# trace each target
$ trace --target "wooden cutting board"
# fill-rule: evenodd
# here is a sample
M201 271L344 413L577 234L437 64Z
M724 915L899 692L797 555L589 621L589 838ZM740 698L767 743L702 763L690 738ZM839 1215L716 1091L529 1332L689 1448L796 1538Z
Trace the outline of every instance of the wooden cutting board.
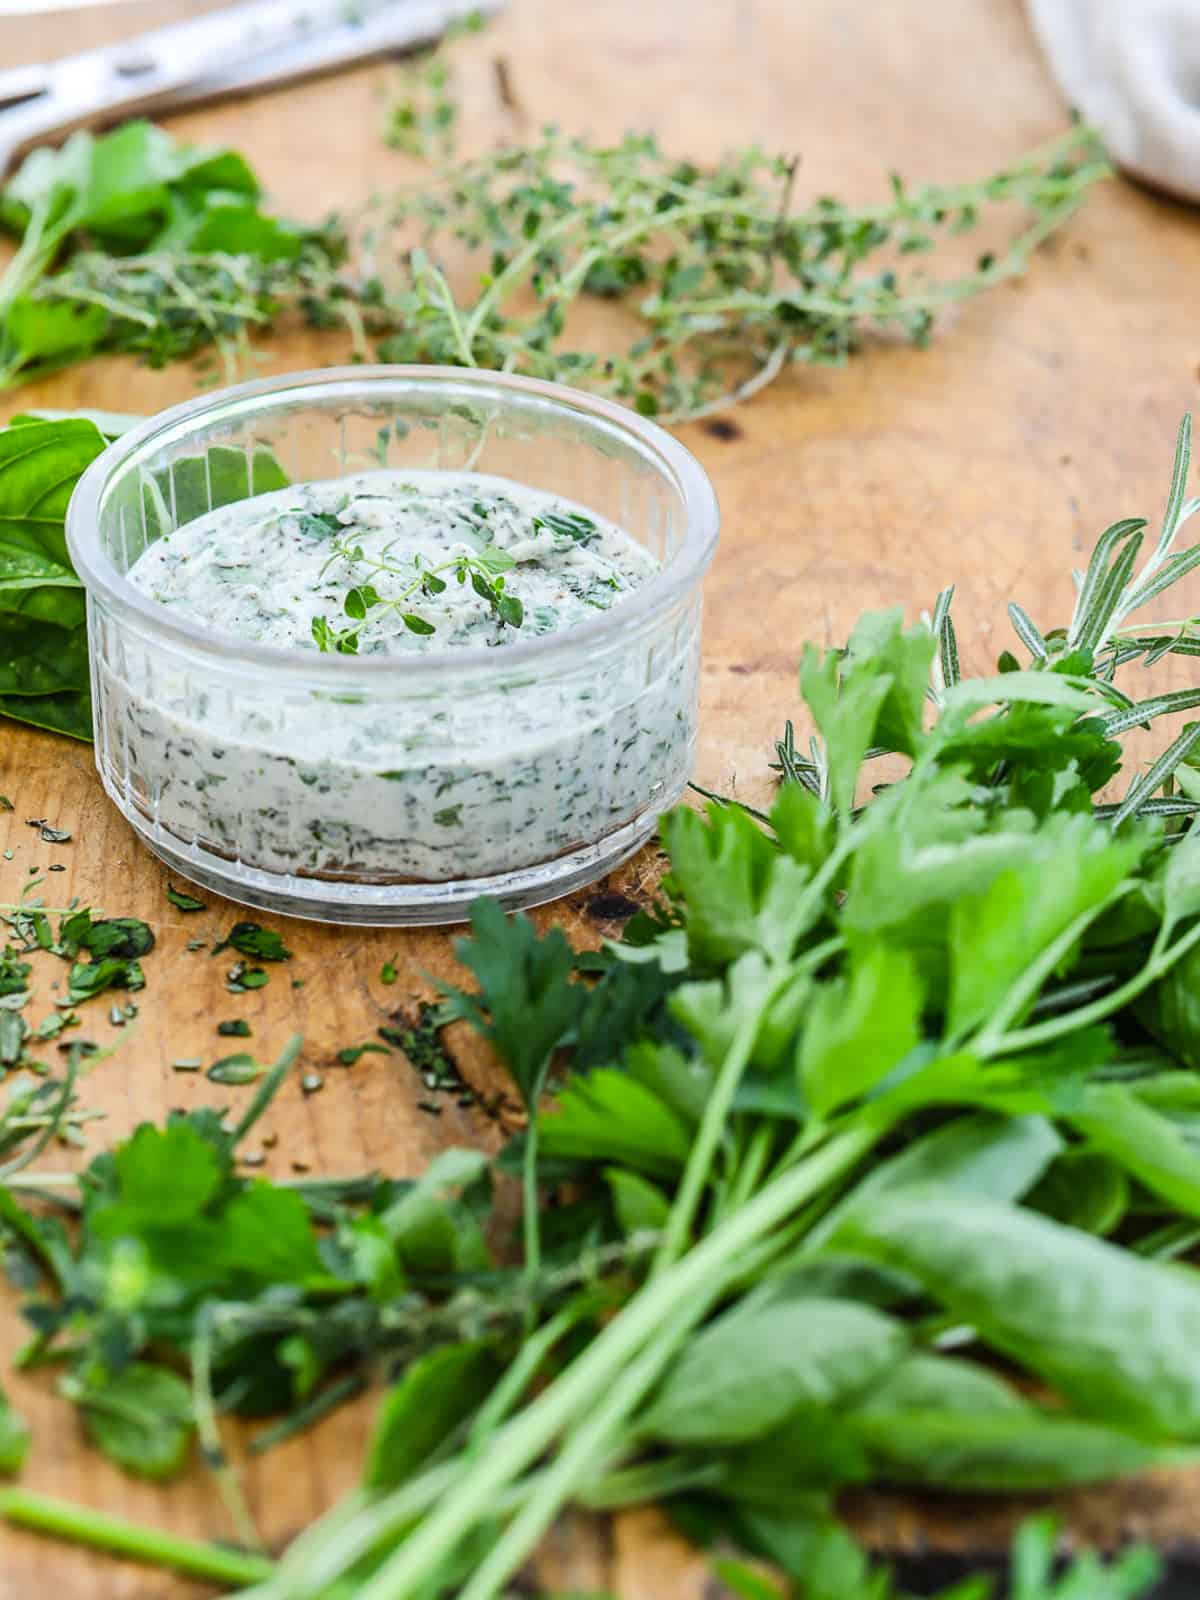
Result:
M927 352L880 343L841 371L799 371L728 419L680 430L712 475L724 510L723 544L708 584L698 781L753 802L768 793L770 744L796 706L795 670L802 641L838 642L861 609L899 603L912 616L952 580L966 666L984 669L1006 642L1005 601L1018 597L1045 626L1065 619L1071 570L1109 519L1161 508L1177 417L1200 398L1200 221L1193 211L1120 181L1106 185L1020 282L950 312ZM547 120L599 136L652 127L667 146L699 160L752 140L801 157L800 190L867 202L884 194L889 168L913 180L963 180L995 169L1064 126L1066 114L1037 57L1017 0L900 0L881 8L834 0L512 0L510 15L462 48L467 147L530 132ZM302 1031L306 1069L326 1070L324 1091L305 1099L292 1084L269 1116L271 1172L303 1160L316 1174L413 1173L448 1143L496 1143L496 1123L449 1101L438 1119L416 1109L424 1087L402 1056L365 1055L352 1070L331 1065L336 1048L361 1042L453 968L452 935L286 926L295 961L255 995L226 995L223 962L184 947L229 927L231 904L185 918L167 904L165 875L100 793L88 747L0 722L0 788L17 808L0 816L0 899L16 899L32 867L65 866L46 881L56 905L70 898L148 919L160 933L137 1023L84 1091L108 1119L91 1131L95 1147L168 1110L236 1095L169 1069L173 1058L217 1055L216 1019L247 1016L262 1055ZM265 177L280 210L313 219L419 174L378 139L390 68L374 67L171 121L179 135L240 147ZM45 1375L8 1384L35 1429L28 1484L197 1535L230 1535L215 1489L200 1467L167 1491L125 1478L82 1442L71 1413ZM656 1514L638 1513L604 1526L570 1523L548 1541L544 1569L555 1581L639 1600L697 1600L710 1593L705 1562L676 1541ZM281 1543L355 1480L371 1409L362 1404L246 1467L248 1496L268 1543ZM166 1576L0 1531L0 1600L103 1594L110 1600L169 1600L201 1590ZM997 1549L1013 1519L1011 1506L867 1496L851 1508L859 1528L879 1549ZM1193 1471L1070 1498L1069 1519L1081 1536L1110 1542L1138 1533L1181 1545L1196 1526L1200 1476ZM148 411L190 396L196 379L186 365L156 373L111 360L0 398L0 419L27 405ZM0 61L10 65L92 41L181 12L143 3L65 17L0 18ZM613 931L600 890L645 898L659 869L652 847L608 883L538 914L585 942ZM341 341L292 331L269 341L267 373L337 360ZM496 1085L482 1054L459 1041L463 1075L479 1088ZM0 1294L0 1357L22 1337L10 1294ZM43 845L26 818L45 817L74 835L68 845ZM1004 225L963 243L971 255L1004 237ZM85 1031L101 1040L111 1035L101 1006ZM390 957L400 976L391 988L378 975Z

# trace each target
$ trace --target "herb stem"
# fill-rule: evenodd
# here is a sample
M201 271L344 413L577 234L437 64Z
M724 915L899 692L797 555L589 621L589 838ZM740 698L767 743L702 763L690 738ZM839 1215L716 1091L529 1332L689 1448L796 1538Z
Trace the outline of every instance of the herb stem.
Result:
M968 1046L971 1051L986 1058L993 1053L1014 1019L1033 1005L1043 985L1087 929L1098 917L1134 887L1130 880L1123 880L1102 900L1085 909L1062 931L1018 977L985 1026ZM962 1042L951 1039L946 1043L946 1054L952 1054Z
M1088 1005L1032 1026L1006 1034L989 1047L985 1059L1012 1054L1038 1047L1102 1021L1120 1010L1162 977L1192 948L1200 941L1200 922L1159 957L1151 960L1125 984Z
M436 1572L464 1535L493 1510L498 1496L579 1416L591 1412L649 1340L658 1341L668 1325L677 1339L685 1336L683 1307L688 1327L701 1320L720 1293L728 1271L735 1265L740 1272L745 1252L797 1208L855 1164L872 1147L876 1130L862 1126L846 1130L799 1166L771 1182L757 1196L643 1288L554 1383L493 1437L492 1447L459 1478L452 1493L445 1493L359 1594L356 1600L399 1600L414 1593ZM657 1346L664 1364L673 1352L664 1339Z
M237 1471L230 1463L224 1448L217 1420L211 1382L211 1314L206 1306L200 1312L191 1348L192 1407L197 1431L206 1464L214 1476L241 1543L258 1553L264 1550L263 1543L245 1498Z
M702 1195L710 1177L713 1159L726 1130L734 1097L749 1060L761 1021L761 1012L752 1009L744 1018L733 1038L713 1084L660 1244L651 1268L651 1279L669 1267L686 1248ZM787 967L777 973L775 984L762 1003L762 1012L767 1009L779 988L791 977Z
M217 1584L248 1585L269 1578L275 1567L268 1558L197 1540L188 1539L75 1504L24 1489L0 1490L0 1516L15 1525L121 1556L170 1568Z
M538 1157L539 1135L537 1098L536 1093L528 1115L522 1163L522 1217L525 1273L529 1296L525 1309L525 1335L531 1333L536 1320L536 1282L541 1269L540 1202L538 1182Z

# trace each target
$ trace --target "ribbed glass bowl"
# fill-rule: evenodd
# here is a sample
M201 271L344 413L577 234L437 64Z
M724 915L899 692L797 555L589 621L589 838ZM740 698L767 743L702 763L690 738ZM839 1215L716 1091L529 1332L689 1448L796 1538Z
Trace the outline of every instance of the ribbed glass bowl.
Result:
M314 919L373 925L459 921L476 895L493 894L512 907L547 901L595 879L636 850L684 789L694 756L702 578L715 549L719 512L708 478L683 445L624 407L562 387L499 374L424 367L332 369L242 385L164 412L120 438L83 476L69 508L66 537L87 592L97 764L107 793L151 849L181 875L247 904ZM608 611L576 628L492 648L466 647L424 654L350 656L258 644L186 619L131 585L125 575L149 543L211 509L278 485L347 476L373 468L470 471L499 476L579 503L618 525L655 556L662 569Z

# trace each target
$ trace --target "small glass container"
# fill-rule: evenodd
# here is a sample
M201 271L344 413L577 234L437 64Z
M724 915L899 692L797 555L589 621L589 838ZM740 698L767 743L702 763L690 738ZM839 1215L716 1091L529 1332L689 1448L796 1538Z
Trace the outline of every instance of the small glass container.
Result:
M87 591L97 767L109 796L153 851L181 875L243 903L296 916L362 925L460 921L474 897L490 893L512 908L550 900L594 880L636 851L685 788L695 749L702 579L716 546L719 512L709 480L689 451L656 425L611 402L559 386L496 373L426 367L332 369L245 384L166 411L122 436L83 475L66 517L70 553ZM661 568L610 610L577 627L500 646L360 657L265 645L209 628L153 601L124 576L150 542L208 511L280 485L354 475L373 468L467 471L501 477L573 501L617 525L653 555Z

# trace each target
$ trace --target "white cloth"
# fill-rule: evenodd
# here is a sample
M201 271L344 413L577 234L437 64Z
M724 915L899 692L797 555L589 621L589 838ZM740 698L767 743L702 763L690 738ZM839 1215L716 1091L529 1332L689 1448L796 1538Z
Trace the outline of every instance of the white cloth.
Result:
M1200 0L1028 0L1032 23L1056 80L1069 102L1099 133L1110 155L1119 165L1152 184L1191 199L1200 199Z

